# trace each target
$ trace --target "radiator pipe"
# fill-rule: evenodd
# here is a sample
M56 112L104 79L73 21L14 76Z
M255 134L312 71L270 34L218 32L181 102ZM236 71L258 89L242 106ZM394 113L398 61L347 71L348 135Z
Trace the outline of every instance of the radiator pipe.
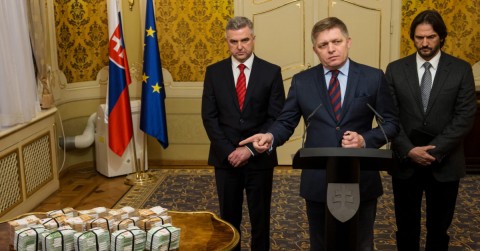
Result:
M64 138L62 137L59 138L59 145L62 149L69 150L86 148L90 146L91 146L94 141L95 123L96 118L98 113L94 112L96 113L91 114L89 118L86 126L83 132L83 134L75 136L68 136Z

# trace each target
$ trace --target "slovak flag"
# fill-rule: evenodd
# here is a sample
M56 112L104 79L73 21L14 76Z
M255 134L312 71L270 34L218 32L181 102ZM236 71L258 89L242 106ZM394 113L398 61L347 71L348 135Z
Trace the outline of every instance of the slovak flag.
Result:
M111 150L119 156L122 156L130 142L133 134L131 111L128 86L131 82L128 66L126 51L123 39L121 20L121 15L119 9L122 6L115 0L108 0L108 18L109 40L109 78L107 99L108 113L108 122L109 146Z

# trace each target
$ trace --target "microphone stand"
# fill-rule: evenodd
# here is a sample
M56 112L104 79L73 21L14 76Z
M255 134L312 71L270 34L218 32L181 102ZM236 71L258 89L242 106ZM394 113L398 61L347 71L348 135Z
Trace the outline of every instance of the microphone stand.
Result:
M368 103L366 103L367 107L375 114L375 119L385 139L385 145L387 150L390 150L390 143L387 136L386 135L385 131L382 125L384 122L384 118Z
M304 147L306 132L310 124L310 120L313 115L317 112L319 108L323 106L323 105L321 102L314 110L313 112L309 114L309 116L305 119L304 128L304 132L302 136L302 148L304 148Z

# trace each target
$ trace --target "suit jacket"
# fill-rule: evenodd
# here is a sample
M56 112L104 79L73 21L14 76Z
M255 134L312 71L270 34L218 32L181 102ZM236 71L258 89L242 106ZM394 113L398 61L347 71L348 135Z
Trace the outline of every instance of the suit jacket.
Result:
M211 142L208 160L208 164L221 168L232 168L227 159L228 155L236 149L240 141L257 133L265 132L281 111L285 100L285 94L280 67L270 63L255 56L253 62L249 80L247 87L243 110L241 111L239 107L235 86L236 81L233 76L231 57L207 67L206 71L202 101L202 116L204 127ZM257 168L272 168L278 164L276 153L270 154L257 154L249 160L249 164L253 165ZM248 147L254 151L253 147Z
M426 113L423 112L416 62L416 53L389 64L386 71L386 77L392 89L393 95L399 109L400 133L394 140L392 146L397 160L391 171L392 175L399 178L409 178L418 166L407 159L407 154L416 145L435 145L435 149L428 152L438 160L432 166L433 176L439 181L453 181L458 180L466 174L463 140L473 126L476 109L476 104L474 80L471 65L464 61L442 52L430 95Z
M379 128L372 128L372 123L374 116L374 112L368 108L367 103L375 108L385 121L383 127L388 138L393 138L398 132L396 109L392 101L388 86L382 71L350 60L347 84L340 121L336 121L331 103L328 95L322 64L297 74L293 77L292 82L283 111L277 120L272 126L269 131L274 135L274 146L281 145L291 136L301 117L310 119L304 123L308 126L305 147L340 147L340 142L345 131L349 130L359 132L364 138L368 148L378 148L386 143L385 136ZM302 170L300 192L301 196L309 200L325 202L326 192L326 179L325 170L315 169ZM380 177L378 171L361 171L360 180L360 188L361 200L376 198L383 193Z

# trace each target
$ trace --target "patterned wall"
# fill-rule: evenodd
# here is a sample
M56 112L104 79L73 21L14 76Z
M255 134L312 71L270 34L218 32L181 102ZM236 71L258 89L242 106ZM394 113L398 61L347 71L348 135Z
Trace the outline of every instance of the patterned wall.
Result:
M233 0L154 0L157 25L160 34L159 43L161 52L162 66L172 73L174 81L203 81L204 74L206 66L228 56L228 50L224 38L224 28L228 19L233 16ZM68 83L95 80L99 70L108 64L108 20L105 0L55 0L55 12L58 58L59 66L66 76Z
M106 0L55 0L54 4L58 61L59 67L65 74L68 83L95 80L100 69L108 65L108 20L106 6Z
M157 28L160 34L159 39L161 54L162 66L172 74L174 81L203 81L206 66L228 56L228 48L225 42L225 27L227 20L233 17L233 0L156 0L156 8L155 12L157 21Z
M447 26L448 34L444 45L443 50L448 53L463 59L473 65L475 63L480 60L480 5L480 0L458 0L454 1L450 0L402 0L402 17L401 56L405 56L415 52L415 48L409 36L410 25L416 15L425 10L430 9L435 9L441 14Z
M206 66L228 56L228 50L224 40L224 28L228 19L233 16L233 0L154 0L156 8L157 28L160 32L159 41L161 53L162 66L172 73L174 81L203 81L204 73ZM95 80L99 70L108 64L108 34L106 0L55 0L55 13L58 57L59 67L65 73L68 83ZM409 28L412 20L419 12L430 8L438 10L442 15L446 23L449 34L443 49L447 52L463 59L473 64L480 60L480 12L480 0L402 0L402 18L401 57L416 52L409 37Z

